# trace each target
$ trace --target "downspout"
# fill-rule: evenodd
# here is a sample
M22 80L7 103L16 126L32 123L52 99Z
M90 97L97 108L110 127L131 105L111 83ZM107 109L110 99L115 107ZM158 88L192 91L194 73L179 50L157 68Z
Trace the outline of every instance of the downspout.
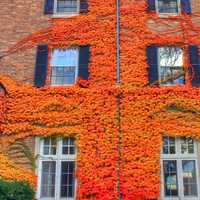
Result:
M120 83L120 0L116 0L116 52L117 68L117 78L116 83L119 87Z
M117 97L117 110L118 132L118 136L117 153L118 166L117 175L117 184L118 200L121 200L121 186L120 182L121 172L121 140L122 136L121 129L121 124L120 107L120 93ZM117 74L116 85L119 86L120 86L120 0L116 0L116 54Z

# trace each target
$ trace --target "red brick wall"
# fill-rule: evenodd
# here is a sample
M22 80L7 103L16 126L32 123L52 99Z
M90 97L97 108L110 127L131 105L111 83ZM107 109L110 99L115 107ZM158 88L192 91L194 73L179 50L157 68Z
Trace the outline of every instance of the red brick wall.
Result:
M7 1L0 1L0 55L6 50L18 41L24 37L35 31L48 26L48 20L49 16L45 16L43 13L43 8L44 0L38 0L34 1L30 0L9 0ZM11 55L0 60L0 74L10 75L13 79L27 83L32 83L33 81L34 68L35 58L35 49L26 51Z
M25 168L30 170L34 170L34 166L31 163L30 158L27 158L24 153L21 152L23 151L19 151L22 149L22 146L18 145L17 146L15 142L10 149L8 151L9 158L17 165ZM23 144L27 146L32 153L32 157L33 155L36 159L35 150L35 137L28 137L28 138L21 140ZM13 147L15 148L12 148Z

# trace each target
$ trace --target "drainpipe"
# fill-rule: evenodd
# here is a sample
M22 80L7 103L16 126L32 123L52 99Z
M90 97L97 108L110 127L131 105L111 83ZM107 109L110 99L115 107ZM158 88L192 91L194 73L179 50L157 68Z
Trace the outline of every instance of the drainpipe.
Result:
M117 109L118 127L118 137L117 154L118 161L117 180L117 186L118 196L118 200L121 200L121 186L120 182L121 172L121 137L122 139L121 127L120 104L120 93L117 97ZM119 86L120 86L120 0L116 0L116 52L117 74L116 85Z
M116 0L116 49L117 53L116 51L117 68L117 77L116 84L119 85L120 85L120 0Z

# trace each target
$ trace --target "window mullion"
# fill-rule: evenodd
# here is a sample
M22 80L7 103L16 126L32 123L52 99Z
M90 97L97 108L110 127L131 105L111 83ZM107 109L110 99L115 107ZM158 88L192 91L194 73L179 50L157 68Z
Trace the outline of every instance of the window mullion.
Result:
M57 14L57 0L54 0L54 6L53 11L54 9L54 14Z
M60 194L61 190L61 168L62 152L62 139L63 138L59 137L57 142L58 148L57 146L58 150L58 167L57 182L57 189L56 187L57 191L57 198L60 199L61 193Z
M179 198L183 199L184 197L183 193L184 193L183 178L182 162L182 159L178 159L177 162L177 170L178 182L179 194Z
M162 158L160 163L161 167L160 171L161 181L161 198L164 198L165 194L165 190L164 192L165 188L164 183L165 185L164 179L164 175L163 164L163 160Z
M79 59L75 60L77 61L76 65L75 74L75 82L76 82L78 77L79 63ZM79 48L76 48L77 54L77 58L79 58Z
M181 8L182 10L181 5L181 0L177 0L178 10L178 14L181 14Z
M161 79L161 71L160 58L160 48L159 46L157 55L158 67L158 79L160 85ZM169 145L169 140L168 143ZM156 2L157 2L157 1L156 0Z
M60 175L59 177L60 173L60 161L58 160L56 160L56 171L55 184L56 184L55 187L55 199L59 199L59 191L60 179Z
M77 0L77 13L80 13L80 1L82 0Z
M37 173L38 177L38 187L37 194L37 198L40 199L41 195L41 191L42 187L41 189L42 174L42 160L39 160L38 163L38 175Z
M198 159L195 159L195 165L196 173L196 177L197 191L197 195L199 198L200 194L200 190L199 179L199 164Z

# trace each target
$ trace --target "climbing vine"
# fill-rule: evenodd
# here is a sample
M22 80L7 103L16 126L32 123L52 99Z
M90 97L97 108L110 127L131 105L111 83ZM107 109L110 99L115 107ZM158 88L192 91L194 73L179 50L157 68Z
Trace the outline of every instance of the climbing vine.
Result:
M176 17L160 18L154 13L148 13L146 1L142 0L126 1L122 2L121 9L121 87L116 87L115 26L115 0L100 1L89 0L90 10L87 14L65 19L51 19L51 26L45 29L37 31L29 36L24 38L6 52L6 56L12 53L19 53L42 43L48 44L50 53L53 48L64 48L74 45L90 45L90 76L89 81L80 80L74 87L50 87L47 79L46 86L40 89L18 83L7 77L0 76L0 83L6 87L6 95L0 95L1 131L1 140L5 147L17 140L32 136L39 136L44 137L53 135L74 136L78 150L77 165L77 175L78 182L77 199L93 199L110 200L117 199L117 149L118 137L117 102L116 97L121 94L121 124L122 134L121 185L122 199L127 200L156 199L160 192L160 157L161 137L164 133L173 136L185 136L200 139L200 89L191 87L191 76L187 73L185 86L161 87L162 88L148 86L146 47L152 44L163 45L177 45L182 47L185 52L184 67L186 72L189 66L187 48L188 44L199 44L200 27L197 22L200 17L199 12L191 15L182 14ZM6 179L19 179L24 178L25 171L17 171L17 176L13 177L13 170L3 154L0 158L4 173L0 173ZM33 172L31 176L27 175L26 179L32 184L35 180ZM84 88L79 86L84 84Z

